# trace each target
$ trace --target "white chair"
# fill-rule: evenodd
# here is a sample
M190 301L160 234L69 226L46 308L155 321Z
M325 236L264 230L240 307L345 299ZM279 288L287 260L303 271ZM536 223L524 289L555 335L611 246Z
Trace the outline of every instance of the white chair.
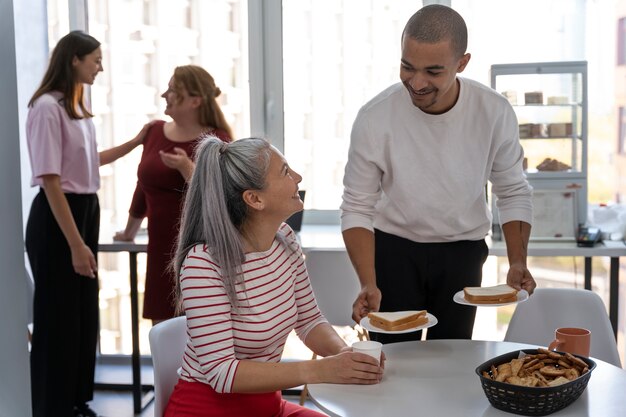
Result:
M162 417L171 394L178 380L178 370L181 366L187 339L187 333L186 318L183 316L170 319L159 323L152 327L149 333L149 342L152 356L154 379L154 417Z
M317 303L322 313L332 325L341 326L354 326L355 324L352 318L352 305L360 290L360 286L357 275L345 250L334 250L312 249L305 252L305 262Z
M565 327L578 327L585 328L591 331L591 339L590 356L603 360L616 366L621 367L620 359L615 338L605 306L601 298L594 292L581 289L557 288L537 288L527 301L518 304L509 324L504 341L519 342L547 346L554 338L556 328Z
M310 249L305 252L305 261L308 273L318 306L329 323L335 326L349 326L354 328L356 323L352 320L352 305L360 290L360 286L357 275L345 250ZM305 385L300 398L300 405L304 404L308 392ZM368 335L357 330L358 339L364 339ZM316 355L312 355L315 360Z

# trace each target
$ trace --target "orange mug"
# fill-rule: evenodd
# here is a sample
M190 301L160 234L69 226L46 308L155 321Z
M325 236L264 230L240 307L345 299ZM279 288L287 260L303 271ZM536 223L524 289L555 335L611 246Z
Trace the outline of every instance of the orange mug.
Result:
M548 348L550 350L556 350L580 355L585 357L589 357L590 351L591 333L589 330L582 328L558 328L555 332L555 339L550 344Z

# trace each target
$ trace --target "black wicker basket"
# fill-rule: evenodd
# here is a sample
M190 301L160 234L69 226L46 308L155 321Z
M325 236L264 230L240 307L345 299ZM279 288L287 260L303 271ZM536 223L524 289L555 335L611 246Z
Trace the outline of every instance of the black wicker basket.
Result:
M591 372L596 366L595 362L585 357L574 355L588 364L589 372L568 383L553 387L531 387L519 386L493 380L482 375L484 370L491 375L491 365L498 365L519 357L520 351L529 354L538 354L537 349L526 349L508 353L489 360L476 368L476 372L479 377L484 391L490 403L496 408L511 413L530 416L544 416L550 414L566 407L575 401L585 389L591 376Z

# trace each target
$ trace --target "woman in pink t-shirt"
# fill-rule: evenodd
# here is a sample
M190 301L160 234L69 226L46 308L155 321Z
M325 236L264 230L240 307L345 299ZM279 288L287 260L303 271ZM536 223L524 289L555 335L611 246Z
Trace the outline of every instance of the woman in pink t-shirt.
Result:
M60 40L52 53L48 67L40 86L30 100L26 128L27 140L32 172L31 186L40 186L40 191L33 200L27 224L25 242L35 284L31 362L31 386L34 417L53 416L97 416L86 403L93 399L94 377L99 307L98 303L97 254L99 226L99 206L97 194L100 185L99 166L110 163L123 156L142 143L147 126L133 139L117 147L98 152L92 115L85 101L84 84L92 85L98 73L103 71L100 44L96 39L80 31L73 31Z
M178 277L176 289L179 310L186 314L188 340L181 362L180 378L166 408L165 417L319 417L320 413L283 400L280 390L309 383L377 384L384 374L382 363L372 357L352 351L321 314L312 291L301 250L293 231L284 221L304 207L297 190L302 177L290 168L282 154L263 139L250 138L224 143L216 138L208 138L198 146L195 170L188 189L182 216L175 265ZM291 330L322 359L296 362L280 362L284 346Z

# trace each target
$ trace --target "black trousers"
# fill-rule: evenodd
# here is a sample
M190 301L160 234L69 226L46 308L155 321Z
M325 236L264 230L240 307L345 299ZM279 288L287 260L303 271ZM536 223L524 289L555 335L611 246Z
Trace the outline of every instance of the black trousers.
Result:
M30 359L33 417L64 417L73 416L73 407L93 399L94 376L99 313L98 298L98 280L76 274L73 269L70 248L51 211L46 195L42 189L33 201L27 224L25 241L35 283L32 346ZM82 238L97 257L99 227L99 205L97 195L66 194L72 214Z
M427 339L471 339L475 316L476 308L458 304L453 301L454 294L466 286L480 286L482 278L482 267L488 256L488 248L484 240L435 243L419 243L377 230L375 230L375 266L377 285L382 292L381 311L426 310L438 318L438 324L428 329ZM401 334L392 334L370 333L371 339L386 343L416 340L421 340L421 331Z

